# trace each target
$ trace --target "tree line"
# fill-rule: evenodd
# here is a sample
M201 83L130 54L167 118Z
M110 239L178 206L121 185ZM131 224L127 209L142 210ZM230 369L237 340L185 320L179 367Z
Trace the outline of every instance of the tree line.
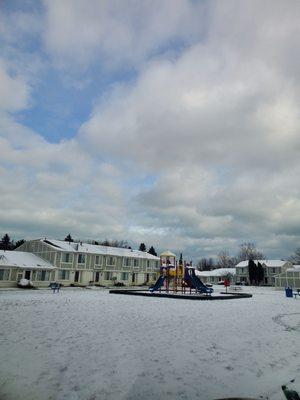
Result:
M25 240L23 239L15 241L11 239L9 235L6 232L2 238L0 242L0 250L14 250L20 246L24 243L25 243Z
M229 250L223 250L219 252L217 258L202 258L198 261L197 266L198 269L203 271L208 270L219 268L231 268L235 266L240 262L250 260L265 259L265 255L260 251L256 247L254 243L249 242L245 242L239 246L239 250L235 256L230 256Z

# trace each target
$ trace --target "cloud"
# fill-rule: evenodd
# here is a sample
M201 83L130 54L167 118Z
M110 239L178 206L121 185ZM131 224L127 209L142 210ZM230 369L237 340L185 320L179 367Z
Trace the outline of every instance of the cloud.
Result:
M152 55L161 53L167 47L182 46L196 40L204 30L205 25L200 19L206 9L201 3L178 0L173 0L171 8L168 0L159 0L142 2L135 0L123 2L105 0L100 2L96 0L87 2L82 0L70 1L52 1L44 0L46 12L45 16L46 24L44 32L44 39L46 48L57 64L64 65L72 62L78 65L87 66L91 61L100 60L101 64L111 68L128 66L130 68L135 68L146 60Z
M23 49L20 57L8 51L8 47L15 46L10 31L6 35L8 46L0 68L0 77L4 94L0 99L1 163L0 177L2 186L0 218L5 229L27 235L58 236L74 232L83 237L128 239L138 244L143 241L161 249L167 248L185 252L188 257L213 256L226 247L234 254L242 241L254 241L270 257L286 257L297 247L300 234L300 195L297 183L300 170L299 100L300 64L294 50L299 46L299 3L294 1L253 1L241 4L237 1L220 2L164 1L145 2L45 1L39 16L43 23L34 25L33 31L42 35L42 48L35 51L37 63L31 70L28 61L23 74L20 60L28 60L28 51ZM73 67L78 69L78 87L84 82L96 82L96 76L105 70L108 85L95 89L91 113L72 139L63 138L57 143L49 143L37 130L25 126L13 115L31 106L41 78L34 71L62 68L61 83L71 88ZM30 16L21 14L16 30L25 34ZM124 78L130 69L135 71L131 79Z

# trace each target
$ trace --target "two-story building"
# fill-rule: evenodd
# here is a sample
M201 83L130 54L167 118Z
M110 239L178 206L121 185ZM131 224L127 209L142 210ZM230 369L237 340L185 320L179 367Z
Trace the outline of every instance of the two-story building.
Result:
M73 284L79 285L98 284L105 286L109 286L117 282L127 285L134 285L149 284L155 281L159 270L159 257L154 256L146 252L135 250L97 245L94 244L69 242L49 239L38 239L27 241L16 250L23 251L32 253L45 260L55 267L51 275L51 281L59 282L66 286Z
M292 263L288 261L284 260L253 260L256 265L261 264L264 270L264 280L262 284L270 286L275 286L275 277L287 269L292 267ZM249 261L242 261L236 265L236 282L244 282L250 284L248 267Z

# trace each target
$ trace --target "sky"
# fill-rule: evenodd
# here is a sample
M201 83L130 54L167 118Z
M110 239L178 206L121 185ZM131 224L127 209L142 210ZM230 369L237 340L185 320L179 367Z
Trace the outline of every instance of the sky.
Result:
M300 51L300 2L296 0L144 0L43 0L1 0L0 8L0 231L16 239L44 237L62 239L69 233L75 238L101 240L108 239L127 240L134 248L142 242L159 250L169 249L194 260L214 256L226 248L234 256L242 242L252 242L269 258L287 258L300 244Z

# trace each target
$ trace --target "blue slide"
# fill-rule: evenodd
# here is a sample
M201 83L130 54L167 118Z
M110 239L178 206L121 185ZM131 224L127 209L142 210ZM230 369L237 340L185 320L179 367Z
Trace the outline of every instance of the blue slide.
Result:
M185 275L184 279L187 284L191 287L196 289L201 293L211 294L213 291L213 289L206 286L196 275L194 269L191 269L191 273L190 275L189 270L187 267L185 270Z
M162 275L160 275L155 284L151 287L148 289L152 292L158 290L162 285L163 287L164 282L166 277Z

